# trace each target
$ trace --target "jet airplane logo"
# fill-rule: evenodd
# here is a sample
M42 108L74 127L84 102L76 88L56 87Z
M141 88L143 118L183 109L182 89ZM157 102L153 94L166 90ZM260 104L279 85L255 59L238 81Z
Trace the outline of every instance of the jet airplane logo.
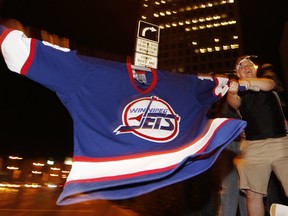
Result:
M128 104L124 109L122 113L122 124L116 129L114 131L117 135L127 133L132 133L141 138L152 141L157 142L167 142L172 140L178 135L179 131L179 126L180 118L173 110L168 103L162 100L157 97L153 96L151 97L147 97L135 100Z

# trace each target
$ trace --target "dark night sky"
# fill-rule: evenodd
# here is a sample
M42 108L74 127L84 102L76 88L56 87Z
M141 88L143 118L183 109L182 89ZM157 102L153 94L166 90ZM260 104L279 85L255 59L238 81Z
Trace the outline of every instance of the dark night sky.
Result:
M0 16L6 18L12 18L17 20L25 26L32 26L40 29L44 29L51 33L66 37L76 42L85 46L89 46L101 51L112 52L121 55L132 55L134 50L135 36L137 25L139 5L136 0L87 0L83 1L77 0L60 0L41 1L41 6L38 0L0 0ZM27 79L9 71L4 64L1 57L0 64L3 69L0 74L0 98L2 99L0 103L0 144L1 146L0 155L13 154L21 153L23 156L34 157L50 156L58 159L62 159L67 155L72 157L73 145L73 138L72 121L68 113L64 107L53 92Z
M260 59L258 60L261 62L269 62L277 66L278 70L281 70L280 54L279 51L280 46L280 42L282 38L283 28L286 22L288 22L288 1L278 0L270 1L272 0L238 0L240 3L240 23L241 27L244 45L245 54L251 54L258 55Z
M121 54L132 54L134 47L134 43L138 17L140 6L139 1L131 0L78 0L57 0L41 1L41 5L38 0L1 0L2 4L1 16L15 18L24 25L36 27L40 29L44 29L51 33L67 37L82 44L101 50L115 52Z
M133 55L138 16L140 6L138 0L52 0L48 1L30 0L0 0L0 16L3 17L16 19L25 26L32 26L65 37L82 45L89 46L101 51L110 52L122 55ZM72 156L73 140L72 122L69 115L54 93L43 87L23 77L4 69L0 74L0 143L1 147L0 154L23 153L30 157L53 156L61 159L67 154ZM272 5L269 0L239 0L241 4L240 10L244 15L241 19L241 26L244 33L244 45L247 54L261 54L263 60L279 65L279 41L281 36L284 20L288 21L288 13L287 0L274 0ZM5 68L1 58L1 68Z

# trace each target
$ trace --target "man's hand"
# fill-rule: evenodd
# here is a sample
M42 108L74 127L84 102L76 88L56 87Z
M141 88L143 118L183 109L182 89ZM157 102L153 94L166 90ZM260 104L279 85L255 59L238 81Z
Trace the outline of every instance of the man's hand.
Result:
M239 79L238 83L239 81L239 85L244 86L246 90L250 90L251 85L249 80L244 78L243 79Z
M238 109L239 105L240 107L241 102L240 98L238 94L239 86L238 82L233 80L230 80L230 87L228 91L227 97L227 101L229 105L235 109Z
M7 28L1 25L0 26L0 36Z
M236 94L237 94L239 85L238 82L231 80L230 81L229 93Z
M261 90L261 79L255 78L243 78L239 79L239 85L244 86L245 86L246 90L259 91Z

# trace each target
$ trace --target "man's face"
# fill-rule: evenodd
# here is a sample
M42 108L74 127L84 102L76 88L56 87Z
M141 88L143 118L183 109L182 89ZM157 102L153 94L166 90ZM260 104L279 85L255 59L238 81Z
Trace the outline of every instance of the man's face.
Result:
M254 66L253 62L248 59L244 60L239 64L236 74L237 73L238 78L256 78L257 74L257 70L255 64Z

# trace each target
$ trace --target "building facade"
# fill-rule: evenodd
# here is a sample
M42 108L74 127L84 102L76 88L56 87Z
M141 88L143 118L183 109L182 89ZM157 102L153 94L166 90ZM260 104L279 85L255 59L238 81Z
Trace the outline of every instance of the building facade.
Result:
M168 70L173 72L188 73L208 73L212 72L223 73L232 72L236 58L241 54L241 35L238 14L238 8L236 0L143 0L140 19L160 26L160 38L158 60L158 68Z

